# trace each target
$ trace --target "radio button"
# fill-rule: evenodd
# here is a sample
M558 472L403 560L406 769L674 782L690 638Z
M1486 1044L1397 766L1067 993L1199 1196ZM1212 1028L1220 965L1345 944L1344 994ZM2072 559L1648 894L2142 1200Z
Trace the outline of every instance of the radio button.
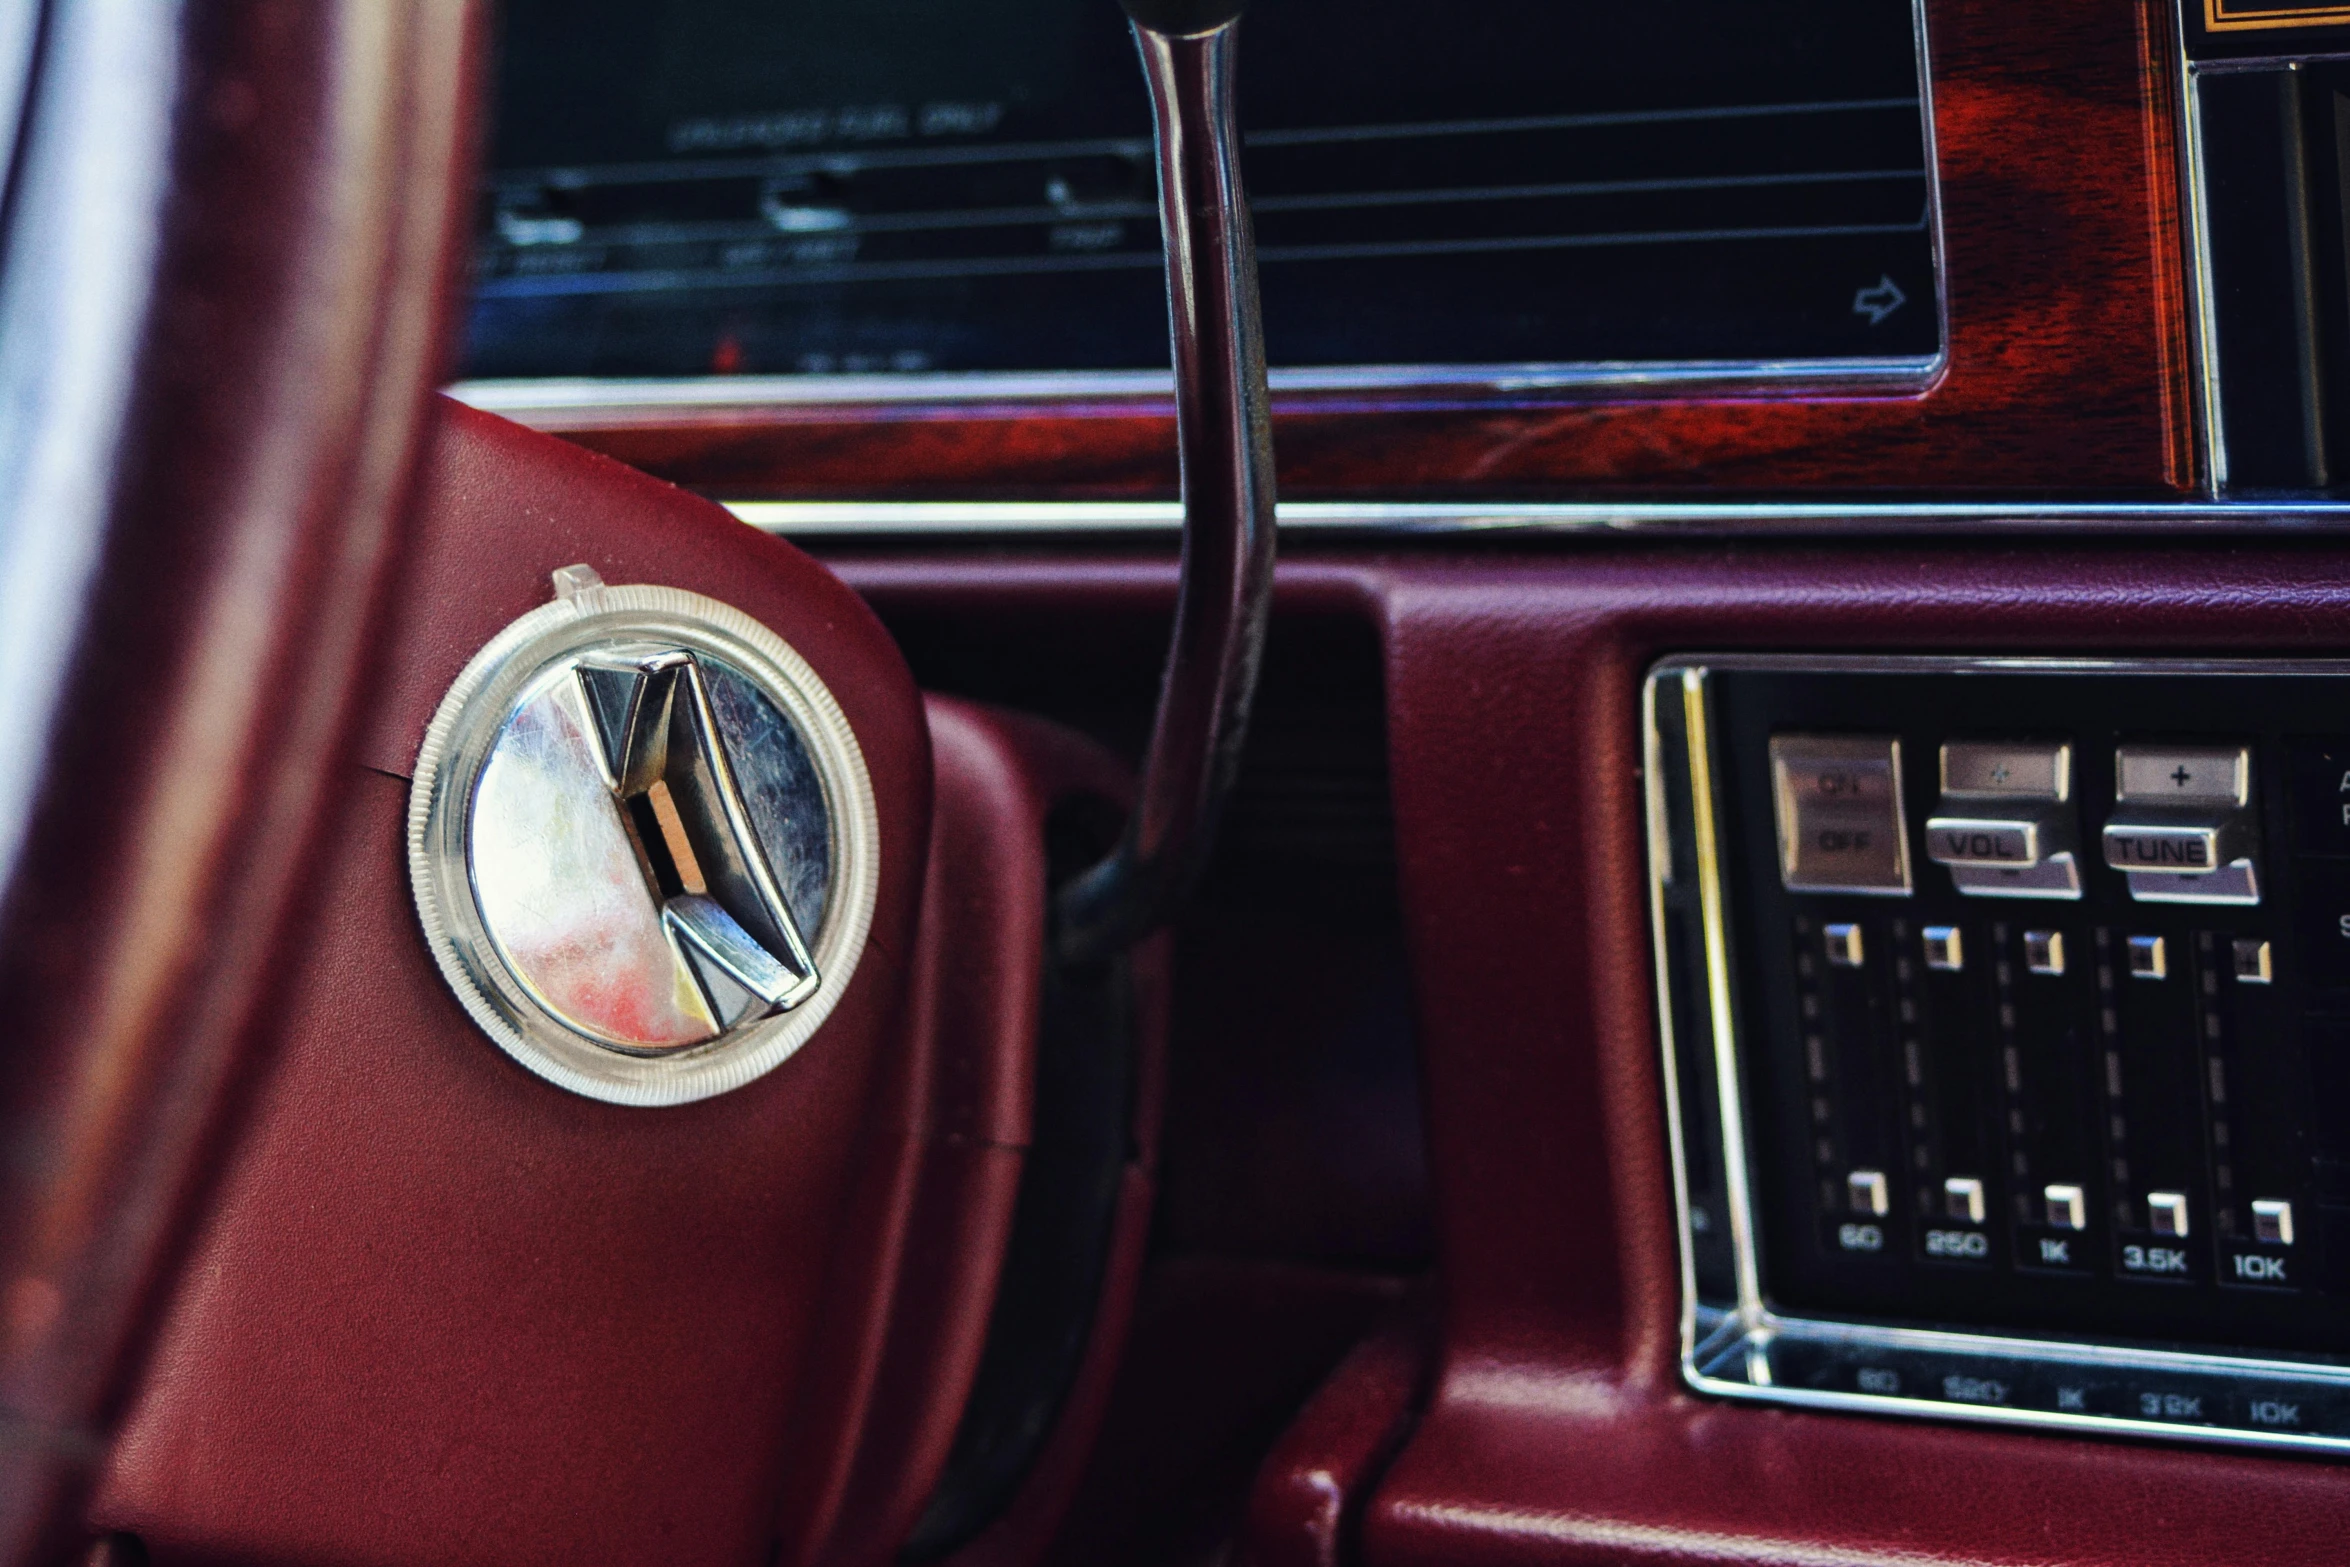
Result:
M1909 895L1911 884L1901 784L1900 744L1897 738L1805 735L1773 735L1769 745L1783 884L1791 891Z

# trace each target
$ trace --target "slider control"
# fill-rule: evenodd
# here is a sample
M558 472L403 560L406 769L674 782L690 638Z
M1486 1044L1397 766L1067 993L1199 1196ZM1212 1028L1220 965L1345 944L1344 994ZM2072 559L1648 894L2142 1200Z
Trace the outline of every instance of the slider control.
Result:
M1846 1183L1848 1203L1853 1213L1876 1217L1886 1216L1890 1208L1889 1184L1884 1173L1873 1169L1856 1169L1849 1172Z
M2190 1233L2188 1199L2183 1193L2158 1191L2147 1193L2147 1203L2150 1228L2157 1234L2183 1238Z
M1947 867L1959 892L1976 896L2077 899L2082 895L2071 794L2072 749L2064 743L1953 741L1940 748L1940 803L1924 829L1928 857Z

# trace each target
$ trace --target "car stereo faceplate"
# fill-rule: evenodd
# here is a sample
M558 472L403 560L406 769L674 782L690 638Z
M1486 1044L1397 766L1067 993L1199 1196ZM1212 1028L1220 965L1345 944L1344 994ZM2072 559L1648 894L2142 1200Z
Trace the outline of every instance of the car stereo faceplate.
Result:
M1646 688L1651 870L1664 1058L1684 1267L1683 1371L1699 1391L1774 1402L2230 1442L2350 1450L2350 665L2183 661L1719 656L1665 660Z

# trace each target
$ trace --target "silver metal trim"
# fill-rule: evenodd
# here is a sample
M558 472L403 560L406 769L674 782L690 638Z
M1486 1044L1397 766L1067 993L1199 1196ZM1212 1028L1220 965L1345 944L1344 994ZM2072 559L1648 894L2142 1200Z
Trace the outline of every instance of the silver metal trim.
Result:
M1707 672L1702 666L1681 671L1685 739L1688 751L1703 942L1708 969L1707 992L1717 1077L1725 1104L1737 1095L1742 1076L1737 1057L1735 996L1728 950L1728 922L1722 886L1717 814L1719 799L1713 776ZM1722 1128L1725 1174L1740 1319L1755 1320L1763 1310L1743 1116L1725 1109ZM1684 1248L1691 1247L1691 1236L1683 1233Z
M2339 63L2350 59L2350 52L2336 50L2303 52L2261 56L2234 56L2189 62L2192 68L2198 75L2218 76L2234 74L2255 74L2303 65Z
M1853 1348L1950 1354L2040 1364L2069 1364L2104 1370L2208 1375L2337 1389L2350 1386L2350 1368L2310 1362L2265 1360L1894 1328L1858 1328L1840 1324L1766 1316L1711 1348L1704 1360L1718 1365L1743 1344L1751 1357L1779 1340L1848 1346ZM1885 1394L1851 1393L1728 1380L1697 1368L1694 1356L1684 1355L1683 1378L1694 1390L1727 1399L1871 1414L2283 1450L2350 1453L2350 1437L2015 1408Z
M2185 250L2189 275L2185 292L2188 315L2190 395L2204 464L2203 494L2216 498L2225 488L2227 472L2223 417L2218 385L2218 349L2209 236L2207 174L2204 160L2197 69L2186 55L2184 10L2174 5L2172 15L2179 101L2177 134L2181 137L2182 219L2187 228Z
M1669 811L1663 763L1663 742L1657 718L1660 682L1653 677L1643 682L1642 703L1644 777L1647 807L1652 965L1658 1003L1656 1007L1676 1231L1681 1243L1678 1249L1681 1307L1678 1330L1683 1346L1695 1343L1697 1293L1681 1087L1678 1070L1677 1020L1667 998L1672 994L1670 937L1664 889L1678 878L1669 835Z
M1168 400L1174 394L1171 370L869 373L677 378L521 378L460 381L444 389L458 401L526 423L549 422L566 416L609 417L655 410L679 413L718 413L823 406ZM1716 387L1861 387L1891 395L1923 388L1944 368L1947 353L1921 357L1658 361L1523 362L1485 365L1381 365L1272 368L1267 382L1274 393L1354 392L1415 389L1509 393L1625 389L1694 395Z
M2052 531L2223 533L2252 528L2350 532L2350 502L1966 502L1920 503L1575 501L1571 502L1400 502L1396 501L1280 502L1278 522L1284 532L1338 537L1672 531L1697 534L1860 535L1922 532L1993 533ZM1179 534L1182 508L1172 501L897 501L740 499L722 502L741 519L766 532L793 538L1045 538Z
M1937 377L1950 361L1950 323L1945 246L1930 41L1926 0L1912 0L1912 26L1926 185L1927 218L1937 314L1937 351L1920 386Z
M529 1071L569 1091L620 1105L661 1106L690 1102L739 1088L787 1060L816 1033L848 990L865 947L878 894L880 842L876 801L860 747L839 704L806 660L764 625L726 603L658 585L580 586L574 578L567 593L510 623L472 658L444 696L419 751L409 798L407 852L413 900L433 959L466 1011L502 1050ZM824 788L833 841L830 889L820 927L808 945L825 982L794 1009L721 1034L708 1045L658 1056L625 1055L591 1042L544 1008L498 956L473 888L466 838L482 768L515 700L542 672L567 656L616 639L658 640L719 657L751 677L795 727Z
M1718 848L1710 829L1715 810L1707 713L1709 677L1719 669L1839 673L2005 673L2246 676L2350 675L2350 660L2237 660L1956 656L1727 654L1669 656L1649 668L1643 691L1652 817L1649 872L1660 1025L1683 1289L1680 1370L1684 1383L1697 1392L1741 1401L1903 1417L2282 1450L2350 1453L2350 1437L1976 1404L1958 1401L1785 1386L1772 1377L1770 1351L1776 1343L1816 1343L1866 1350L1917 1351L2037 1365L2074 1364L2117 1370L2183 1373L2330 1390L2350 1389L2350 1362L2158 1349L2071 1340L1828 1321L1778 1315L1762 1299L1748 1192L1741 1068L1730 1031L1734 1022ZM1714 1019L1725 1189L1730 1201L1737 1300L1727 1307L1696 1299L1694 1235L1689 1220L1683 1113L1674 1046L1670 957L1664 938L1668 881L1662 736L1653 718L1659 695L1677 686L1692 721L1687 732L1691 822L1702 826L1694 874L1711 895L1704 900L1706 987ZM1724 1365L1738 1365L1744 1381L1715 1374Z

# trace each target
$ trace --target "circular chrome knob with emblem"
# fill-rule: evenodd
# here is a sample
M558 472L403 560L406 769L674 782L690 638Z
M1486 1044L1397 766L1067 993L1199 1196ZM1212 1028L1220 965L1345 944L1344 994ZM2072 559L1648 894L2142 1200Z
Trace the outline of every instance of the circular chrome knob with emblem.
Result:
M803 659L757 621L718 601L662 586L606 586L584 565L556 572L557 600L511 624L473 659L442 701L419 756L408 813L411 872L420 918L439 967L473 1018L521 1065L566 1088L615 1103L685 1103L739 1086L782 1062L812 1035L844 990L861 952L877 892L877 812L861 752L840 707Z

